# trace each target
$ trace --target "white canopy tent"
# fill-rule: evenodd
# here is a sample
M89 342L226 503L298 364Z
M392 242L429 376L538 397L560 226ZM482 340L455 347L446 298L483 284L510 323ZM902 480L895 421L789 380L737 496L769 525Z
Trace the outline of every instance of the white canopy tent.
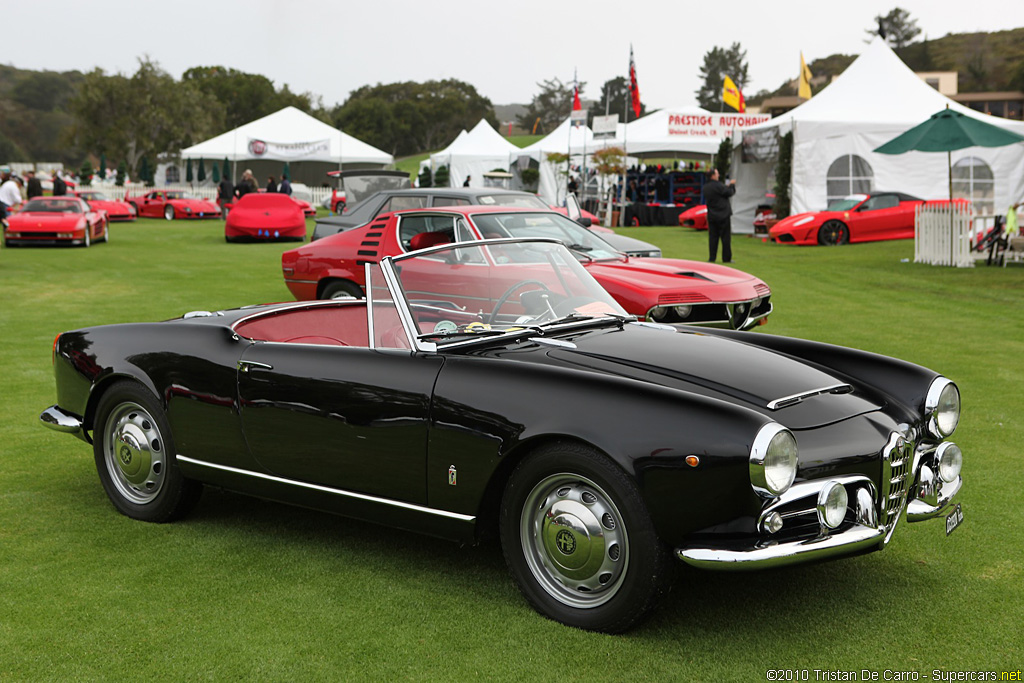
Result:
M822 92L789 112L745 132L747 142L772 140L793 131L791 213L825 209L829 199L859 191L891 190L903 192L927 199L949 197L947 155L913 152L896 156L877 154L872 150L947 107L1024 135L1024 124L975 112L945 97L914 74L879 37ZM1024 196L1024 144L998 148L967 148L951 154L955 174L958 163L965 180L958 183L954 175L954 191L999 211ZM773 174L774 161L740 163L744 153L738 144L736 155L737 196L734 200L734 229L750 232L754 205L760 202Z
M346 165L359 165L363 167L380 167L394 163L393 156L355 138L294 107L290 106L183 150L181 154L183 159L202 159L217 162L225 158L232 162L272 161L281 163L310 162L325 162L342 168ZM237 179L237 174L233 172L232 177Z
M481 119L475 127L467 133L461 134L444 149L431 155L430 162L434 170L443 165L449 166L449 186L462 186L466 178L470 177L470 187L485 187L483 174L496 169L508 171L511 157L520 149L502 137L486 120Z
M581 164L584 154L590 155L595 149L606 145L594 142L594 135L588 126L573 126L570 118L566 118L556 129L540 140L522 149L516 150L513 155L513 161L526 157L537 162L540 175L537 193L547 204L559 205L565 198L567 180L564 167L557 168L545 159L548 153L569 154L578 158L573 161Z
M696 106L689 106L658 110L641 118L619 126L615 139L603 141L604 146L613 146L624 147L630 157L659 156L670 156L682 153L708 155L717 153L721 140L731 132L724 129L720 135L713 137L688 135L670 125L670 116L707 116L713 113Z

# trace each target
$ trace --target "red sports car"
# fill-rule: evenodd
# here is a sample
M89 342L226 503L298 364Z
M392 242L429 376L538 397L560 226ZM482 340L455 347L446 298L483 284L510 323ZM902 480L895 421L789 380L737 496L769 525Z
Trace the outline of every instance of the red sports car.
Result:
M555 212L503 207L466 206L399 211L380 215L369 224L332 235L282 254L282 267L286 285L297 299L363 297L365 283L364 264L377 262L384 256L393 256L442 243L502 237L541 237L557 239L568 246L603 287L630 313L644 319L661 322L722 326L745 330L763 322L772 310L769 287L758 278L726 266L674 259L626 257L593 232Z
M133 205L126 201L111 198L102 192L93 190L72 191L73 195L87 201L92 209L106 211L109 221L133 221L138 217Z
M874 192L867 194L855 194L833 202L825 211L796 214L780 220L768 231L772 242L783 244L812 245L838 245L856 242L914 238L915 209L925 200L898 192Z
M136 209L137 215L145 217L162 217L167 220L184 219L219 218L222 210L213 201L189 196L185 191L175 190L153 190L140 197L133 197L128 200Z
M692 207L679 215L679 225L682 227L691 227L698 230L708 230L707 215L707 206L702 204Z
M90 246L93 240L109 241L107 214L101 210L94 210L83 200L73 196L35 198L21 205L19 211L8 218L9 225L4 231L4 246L20 244L66 244Z
M251 193L244 196L233 204L233 208L228 213L225 223L225 238L227 242L276 240L287 241L304 241L306 234L306 221L301 206L288 195L273 193Z

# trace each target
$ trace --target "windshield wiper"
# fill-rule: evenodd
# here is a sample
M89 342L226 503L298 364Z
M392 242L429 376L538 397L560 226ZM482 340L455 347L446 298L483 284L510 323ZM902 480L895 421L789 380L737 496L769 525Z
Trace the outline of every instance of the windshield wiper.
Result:
M437 332L420 334L416 338L421 340L434 339L477 337L491 337L501 335L512 334L530 331L543 335L544 331L541 326L530 324L522 324L506 329L480 329L468 331L464 330L460 330L448 332Z
M581 244L570 244L566 245L569 249L579 251L586 252L593 251L593 247L586 246Z
M592 315L582 314L575 312L551 321L547 321L543 323L544 327L555 325L580 321L600 321L605 320L613 322L621 327L624 323L635 321L636 316L625 316L609 313L598 316Z

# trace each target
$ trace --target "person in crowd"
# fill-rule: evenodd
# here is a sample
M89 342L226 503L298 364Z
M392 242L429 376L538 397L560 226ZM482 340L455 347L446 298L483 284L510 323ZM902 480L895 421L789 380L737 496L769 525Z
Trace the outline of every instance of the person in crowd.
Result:
M54 170L52 176L53 186L53 190L52 192L53 196L63 196L67 194L67 183L62 179L58 170Z
M292 189L291 184L286 173L282 177L280 185L278 189L279 192L290 196L292 193Z
M266 192L271 193L278 193L278 186L274 176L269 176L268 181L266 187Z
M248 194L258 190L252 171L247 168L243 173L241 180L234 188L234 194L238 199Z
M218 186L218 192L217 203L222 209L222 216L224 216L224 206L229 203L231 203L234 198L234 187L230 180L229 176L225 170L225 172Z
M16 206L22 202L22 195L18 184L14 178L10 167L5 166L0 169L0 200L8 210Z
M717 256L719 240L721 241L723 263L732 263L731 238L731 217L732 213L730 198L736 191L734 179L725 184L719 180L720 174L716 167L711 172L710 176L711 180L705 184L703 190L707 213L709 240L709 262L715 262Z
M567 189L568 187L568 192L575 194L578 192L578 184L577 180L575 176L571 176L568 182Z
M27 199L31 199L43 195L43 191L41 182L34 171L29 170L26 174L27 178L26 193Z
M463 184L463 187L470 187L471 177L472 176L467 176Z

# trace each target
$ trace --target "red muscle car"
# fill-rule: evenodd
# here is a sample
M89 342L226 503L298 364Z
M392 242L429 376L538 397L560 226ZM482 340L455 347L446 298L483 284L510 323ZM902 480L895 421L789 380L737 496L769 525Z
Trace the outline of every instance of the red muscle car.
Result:
M748 329L763 322L772 310L770 288L758 278L726 266L675 259L626 257L594 233L560 214L549 211L500 207L467 206L398 211L377 216L371 223L322 238L310 244L285 252L282 256L283 275L288 288L299 300L364 297L364 264L378 262L381 258L444 243L503 237L543 237L560 240L576 254L584 266L627 312L647 320Z
M49 245L64 244L90 246L93 240L109 241L107 212L94 210L83 200L73 196L35 198L21 205L19 211L8 218L8 226L4 231L4 246L23 244Z
M108 197L105 193L95 190L72 191L73 195L87 201L92 210L101 210L106 211L109 221L134 221L137 217L136 209L129 202Z
M133 197L128 200L136 209L138 216L147 217L162 217L167 220L184 219L220 218L222 209L211 200L189 196L187 192L179 190L153 190L140 197Z
M825 211L796 214L780 220L768 231L772 242L783 244L812 245L840 245L845 243L914 238L915 209L925 200L898 192L874 192L866 194L855 194L833 202Z
M225 238L227 242L248 241L264 241L271 240L304 241L306 234L306 221L301 205L287 195L274 193L250 193L235 202L228 213L225 223Z

